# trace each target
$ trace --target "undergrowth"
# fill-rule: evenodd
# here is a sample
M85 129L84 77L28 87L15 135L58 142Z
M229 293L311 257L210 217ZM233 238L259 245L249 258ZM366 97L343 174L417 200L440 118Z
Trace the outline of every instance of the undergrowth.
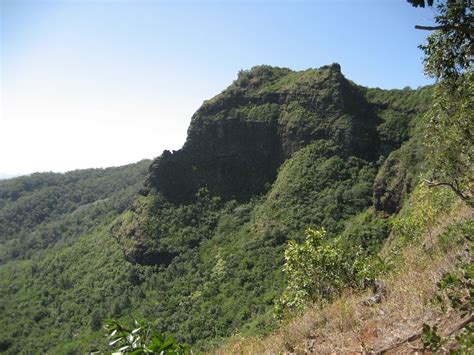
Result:
M446 310L432 301L439 292L439 286L446 284L447 280L451 280L442 292L445 299L471 299L472 285L466 283L472 266L461 272L463 276L459 276L460 269L459 258L466 258L473 250L466 251L472 241L474 230L471 209L459 201L449 189L431 189L421 183L411 195L401 212L390 220L393 230L379 254L384 263L383 271L376 274L387 290L380 303L368 306L365 301L373 291L359 288L351 282L340 283L340 268L344 268L344 261L335 267L334 261L342 261L335 254L335 244L325 245L323 231L309 231L310 238L301 244L293 243L287 247L287 253L294 254L299 258L306 258L305 249L323 252L308 259L314 259L318 270L328 269L333 277L329 281L329 287L338 290L329 302L318 296L313 298L314 303L308 302L304 311L283 322L280 329L268 337L242 337L237 335L215 350L216 353L268 353L316 351L350 351L362 347L367 351L379 351L386 348L401 349L407 345L399 340L420 333L416 339L436 342L437 335L446 333L451 325L466 316L466 312L472 312L472 304L456 308L449 304L449 317L437 328L428 325L441 318ZM307 293L312 289L318 295L318 288L327 289L324 282L319 285L302 282L307 275L315 284L319 281L317 272L311 271L294 278L290 271L285 303L290 305L305 293L295 293L302 284ZM472 330L469 325L452 334L444 346L455 351L472 348ZM357 258L352 258L353 265L357 264ZM316 239L317 243L311 242L311 238ZM452 279L453 273L459 275ZM330 270L334 266L338 271ZM430 349L428 342L425 349Z

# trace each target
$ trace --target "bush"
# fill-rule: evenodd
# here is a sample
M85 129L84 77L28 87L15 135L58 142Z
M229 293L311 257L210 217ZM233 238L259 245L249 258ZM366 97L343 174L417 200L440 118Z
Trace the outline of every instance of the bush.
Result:
M366 279L374 278L380 265L369 258L364 257L361 247L350 250L341 246L338 240L331 242L325 239L326 231L322 228L315 230L308 227L305 240L299 244L294 241L290 241L285 251L285 263L282 270L287 274L288 282L286 289L276 305L276 314L280 319L286 311L293 311L300 312L311 302L331 298L339 293L344 286L357 287L363 286Z
M392 231L394 235L398 237L398 242L401 246L408 242L416 240L426 233L431 236L434 230L437 226L439 222L439 217L450 212L456 200L454 195L449 189L432 189L427 187L425 183L420 183L411 196L411 203L394 219Z

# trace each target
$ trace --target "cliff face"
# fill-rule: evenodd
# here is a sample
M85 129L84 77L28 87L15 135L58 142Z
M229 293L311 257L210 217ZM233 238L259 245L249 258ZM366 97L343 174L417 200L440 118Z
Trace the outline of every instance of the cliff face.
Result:
M387 214L397 211L410 189L417 170L412 168L422 159L413 160L418 144L407 145L416 116L422 109L420 98L424 90L391 90L369 89L355 85L344 77L338 63L320 68L296 72L283 68L261 66L240 72L238 78L220 94L205 102L192 117L186 141L182 149L172 152L166 151L151 164L145 185L135 205L114 231L127 259L136 263L169 265L176 257L198 249L203 241L221 235L220 220L228 204L255 204L243 215L252 221L248 227L233 226L228 233L235 234L251 229L256 238L271 244L272 248L298 236L304 227L320 225L335 235L342 232L346 221L370 206Z
M166 151L151 165L148 185L155 188L161 192L172 202L186 202L193 198L199 188L206 187L215 195L220 196L225 199L236 198L244 200L262 192L275 178L278 167L284 159L276 124L269 122L247 122L234 118L229 118L224 120L208 122L202 125L196 126L189 132L188 140L184 148L172 153Z
M174 152L166 151L152 163L146 186L157 189L172 202L179 203L190 201L199 188L207 187L213 195L219 196L226 200L233 198L241 201L266 191L276 177L278 167L295 152L312 142L319 140L327 142L336 152L346 157L352 155L371 160L376 158L380 144L376 129L380 120L370 107L362 93L342 75L338 63L318 69L296 72L286 69L263 66L241 73L236 81L220 94L203 104L192 118L187 140L182 149Z

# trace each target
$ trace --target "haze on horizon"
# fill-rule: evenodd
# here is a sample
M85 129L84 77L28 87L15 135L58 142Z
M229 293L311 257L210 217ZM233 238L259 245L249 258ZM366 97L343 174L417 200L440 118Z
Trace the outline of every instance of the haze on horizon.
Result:
M0 174L26 174L38 171L54 171L61 172L82 168L116 166L158 156L165 149L179 149L184 142L190 118L203 101L219 93L235 79L239 70L262 64L281 66L299 70L339 62L345 76L359 84L372 87L391 88L416 87L432 83L423 75L420 45L427 34L414 29L414 25L432 23L432 9L414 9L403 0L393 1L366 0L354 5L354 1L210 1L86 0L82 1L0 0L0 78L1 84L0 153Z

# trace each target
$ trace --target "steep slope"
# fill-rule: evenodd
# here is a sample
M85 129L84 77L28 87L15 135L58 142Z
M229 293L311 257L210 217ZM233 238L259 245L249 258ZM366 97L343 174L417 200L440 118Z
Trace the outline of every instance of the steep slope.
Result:
M402 206L404 201L417 183L420 175L423 171L423 163L426 153L423 145L424 135L422 122L422 113L428 109L433 91L433 87L425 87L415 91L409 90L387 90L362 88L365 92L368 100L376 112L383 119L383 123L377 127L378 132L382 142L382 154L387 157L379 171L374 186L374 206L376 210L390 214L398 212Z
M253 68L247 72L241 72L237 80L219 95L204 103L192 117L187 140L182 149L174 153L166 152L153 163L147 185L156 188L171 202L184 202L192 200L199 188L207 186L212 195L217 195L226 200L234 198L240 201L247 200L254 195L265 192L274 180L279 166L295 152L313 141L325 141L337 153L346 157L350 155L372 160L378 157L379 140L375 127L382 121L372 111L361 92L342 76L338 63L315 70L295 72L288 69L263 66Z
M379 289L357 290L348 288L340 295L329 302L317 303L307 308L303 314L293 318L274 333L266 337L233 337L212 352L217 354L238 353L303 353L307 354L334 353L372 353L395 354L431 351L430 346L436 346L437 353L472 353L473 341L471 324L473 320L472 311L472 254L474 231L474 209L461 202L452 191L444 189L429 189L421 184L416 189L398 215L392 217L393 229L380 255L388 266L378 279ZM426 324L434 330L433 335L426 331Z
M183 248L199 244L200 237L190 238L174 247L169 237L174 234L162 226L150 226L150 220L160 218L156 208L163 203L169 207L195 203L198 190L205 188L210 195L224 201L234 200L241 203L268 192L264 209L269 210L258 214L264 220L256 224L276 224L265 220L272 219L280 225L283 218L274 214L286 214L293 208L296 214L289 217L293 226L284 225L273 233L294 237L307 225L322 224L332 232L340 232L346 218L359 212L371 205L372 185L380 162L411 136L414 118L426 109L430 89L388 91L358 87L343 77L338 63L318 69L295 72L288 69L263 66L239 73L237 80L220 94L203 104L192 117L187 140L182 149L173 153L166 151L152 163L145 187L141 192L146 198L138 201L134 209L140 212L128 216L122 232L116 233L128 259L135 262L149 264L168 264ZM396 184L388 182L392 175L381 173L374 192L376 209L391 213L390 204L400 205L401 201L389 201ZM332 184L340 180L348 181L337 190ZM294 154L310 145L308 149L293 159ZM203 234L211 235L213 226ZM318 206L311 207L315 200L320 201ZM383 166L385 171L390 169L390 163ZM397 160L394 154L388 162ZM308 168L304 171L299 170L304 166ZM357 183L359 173L363 175ZM280 168L280 176L275 183Z
M364 214L359 220L368 222L346 237L349 243L361 243L373 252L380 248L390 229L384 210L380 213L372 208L375 180L391 179L387 174L378 172L388 154L393 154L416 130L416 120L428 105L430 89L389 91L359 87L344 78L338 64L300 72L264 66L240 73L238 79L219 95L203 104L192 118L186 143L182 149L173 153L166 152L152 163L145 187L131 209L114 228L113 233L128 260L138 264L158 266L167 277L153 296L162 300L158 309L147 309L149 317L156 320L162 330L171 331L187 342L210 345L206 339L227 336L238 329L243 332L266 332L275 325L272 313L274 299L281 293L284 284L281 272L285 242L290 239L300 239L306 226L324 226L331 237L343 232L356 216ZM378 191L384 191L392 191L392 184L386 184ZM409 163L404 172L415 169Z
M62 242L71 241L100 224L102 219L114 213L120 213L128 207L144 177L151 161L144 160L137 163L115 168L76 170L64 174L56 173L36 173L31 175L0 181L0 263L30 255L36 251L50 247Z
M384 196L396 196L397 209L403 204L404 196L412 187L409 178L418 167L409 158L405 164L395 164L407 186L400 195L399 184L393 182L387 161L404 159L404 155L396 152L407 144L407 139L417 134L416 121L429 102L430 89L408 90L363 89L343 77L339 65L334 65L297 72L288 69L260 66L240 73L236 81L220 94L205 103L192 118L186 143L180 151L165 152L151 164L145 183L129 208L116 217L131 200L131 191L136 188L135 181L124 180L124 195L104 196L97 194L85 203L65 199L67 209L58 204L37 221L29 225L27 209L16 209L17 218L28 239L53 228L51 241L13 258L25 258L29 260L12 260L8 257L0 268L1 282L0 323L8 324L0 342L12 353L37 349L41 352L85 352L94 347L104 347L100 332L101 320L112 317L121 319L146 318L161 331L171 332L179 339L199 349L212 347L214 343L237 332L244 334L263 334L276 328L272 307L286 285L281 270L286 240L300 239L306 226L325 226L330 238L341 234L349 244L362 245L368 254L378 251L391 230ZM15 202L8 197L0 203L8 209L39 194L25 190ZM106 198L114 202L114 196L127 203L108 206L101 214L86 206L102 206L103 202L89 203ZM7 243L22 243L17 230L6 234ZM78 195L82 189L80 184L70 186ZM374 184L381 180L380 187L375 195ZM15 300L21 300L22 308L15 307Z

